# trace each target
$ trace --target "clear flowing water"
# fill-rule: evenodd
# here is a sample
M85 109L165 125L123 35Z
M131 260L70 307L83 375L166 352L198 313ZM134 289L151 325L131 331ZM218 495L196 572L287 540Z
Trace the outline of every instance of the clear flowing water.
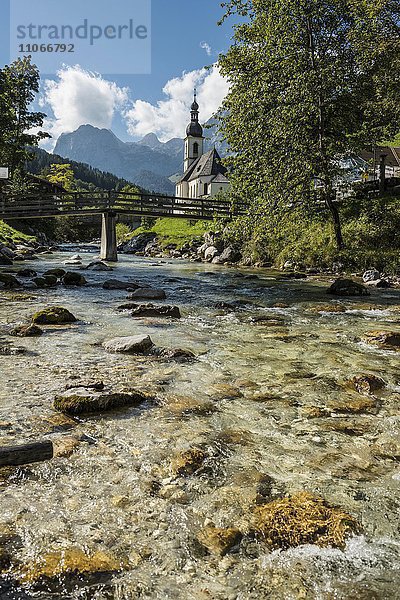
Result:
M113 273L86 272L88 287L33 291L30 301L7 292L1 292L0 325L22 323L39 308L55 304L69 308L80 321L72 326L48 328L41 338L8 340L29 350L28 355L0 356L0 445L43 439L59 440L72 434L54 425L53 397L73 381L93 379L115 387L135 388L157 397L157 404L81 419L73 434L83 438L73 455L20 469L0 486L0 522L16 528L17 537L11 551L16 563L25 564L52 550L79 547L90 553L103 550L130 561L128 569L116 574L108 581L84 580L70 590L12 590L3 583L0 598L189 599L374 599L399 597L400 573L399 520L400 398L399 353L372 348L360 339L371 329L399 330L400 291L376 290L370 298L344 301L345 313L316 312L318 304L336 303L324 293L329 281L293 281L271 271L257 271L258 279L238 277L239 270L174 261L156 261L122 256ZM240 526L249 521L261 475L271 476L275 495L307 490L319 494L358 518L365 532L349 540L344 551L307 546L270 553L253 542L243 543L238 550L222 558L206 554L195 540L199 530L211 521L218 526ZM115 310L126 299L126 292L102 290L101 283L110 278L134 280L167 290L167 303L181 307L182 320L134 319L128 313ZM112 337L148 333L157 346L190 349L199 357L195 362L184 364L152 358L106 354L100 343ZM374 410L351 413L342 408L361 396L345 387L345 380L364 372L381 376L387 385ZM208 449L209 469L190 477L174 477L170 461L177 453L194 446ZM61 265L68 255L46 256L28 265L41 272ZM236 310L215 307L217 302L241 301ZM272 317L273 321L256 320L260 317Z

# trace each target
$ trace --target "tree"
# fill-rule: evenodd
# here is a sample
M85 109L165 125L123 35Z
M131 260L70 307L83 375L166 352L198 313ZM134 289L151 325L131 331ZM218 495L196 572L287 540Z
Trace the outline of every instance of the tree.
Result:
M42 176L50 182L60 185L67 191L71 191L75 190L75 185L74 172L70 164L52 164L47 168L42 171Z
M29 147L37 146L40 140L51 137L38 129L42 127L45 114L41 112L30 111L30 107L39 89L40 76L37 67L31 63L30 57L24 57L0 69L0 160L3 165L9 165L11 176L19 169L23 169L25 163L30 157Z
M229 80L231 88L220 114L221 127L233 154L230 165L233 195L241 200L254 199L253 207L256 218L264 217L266 212L296 205L311 205L316 199L324 201L332 216L338 249L343 247L340 217L335 200L334 182L338 172L337 159L345 154L390 138L400 129L400 104L397 99L400 82L399 0L243 0L232 0L225 4L227 16L236 12L246 17L246 22L236 26L233 45L219 60L221 71Z

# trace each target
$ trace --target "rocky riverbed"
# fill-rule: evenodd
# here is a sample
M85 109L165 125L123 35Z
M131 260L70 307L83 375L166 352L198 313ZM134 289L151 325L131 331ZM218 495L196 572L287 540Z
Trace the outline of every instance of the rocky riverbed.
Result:
M23 286L0 290L0 445L11 445L46 439L53 441L55 456L51 461L0 471L0 542L1 598L88 598L103 599L159 598L241 600L265 598L356 599L395 598L399 588L398 499L400 447L399 399L400 290L369 288L370 295L345 296L326 294L334 278L310 277L302 279L272 271L123 256L112 272L81 268L94 260L89 253L65 266L68 256L55 253L20 265L36 272L22 281ZM32 281L52 270L56 281L40 288ZM75 273L74 284L63 282L64 274L53 269Z

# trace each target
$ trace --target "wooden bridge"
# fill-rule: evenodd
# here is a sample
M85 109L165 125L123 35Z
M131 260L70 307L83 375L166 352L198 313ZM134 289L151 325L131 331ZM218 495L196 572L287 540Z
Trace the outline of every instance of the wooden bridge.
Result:
M101 258L110 261L117 261L116 221L118 215L130 215L140 217L165 217L182 218L196 220L212 220L216 218L232 219L233 217L244 213L244 209L234 208L230 202L216 198L195 199L156 194L140 194L110 191L112 192L69 192L53 194L41 194L18 196L8 196L0 195L0 219L7 221L25 219L35 219L74 216L75 217L98 214L102 214Z

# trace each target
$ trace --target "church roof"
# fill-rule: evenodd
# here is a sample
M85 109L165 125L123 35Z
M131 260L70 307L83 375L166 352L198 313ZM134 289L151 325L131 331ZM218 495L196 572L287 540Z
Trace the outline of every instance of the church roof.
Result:
M224 176L227 170L222 164L221 159L216 149L214 147L213 149L201 156L196 162L195 167L192 171L187 180L192 180L199 177L210 176L216 176L220 174ZM189 171L193 166L193 165L187 170Z
M214 178L212 181L212 183L229 183L229 181L227 177L222 173L218 173Z

